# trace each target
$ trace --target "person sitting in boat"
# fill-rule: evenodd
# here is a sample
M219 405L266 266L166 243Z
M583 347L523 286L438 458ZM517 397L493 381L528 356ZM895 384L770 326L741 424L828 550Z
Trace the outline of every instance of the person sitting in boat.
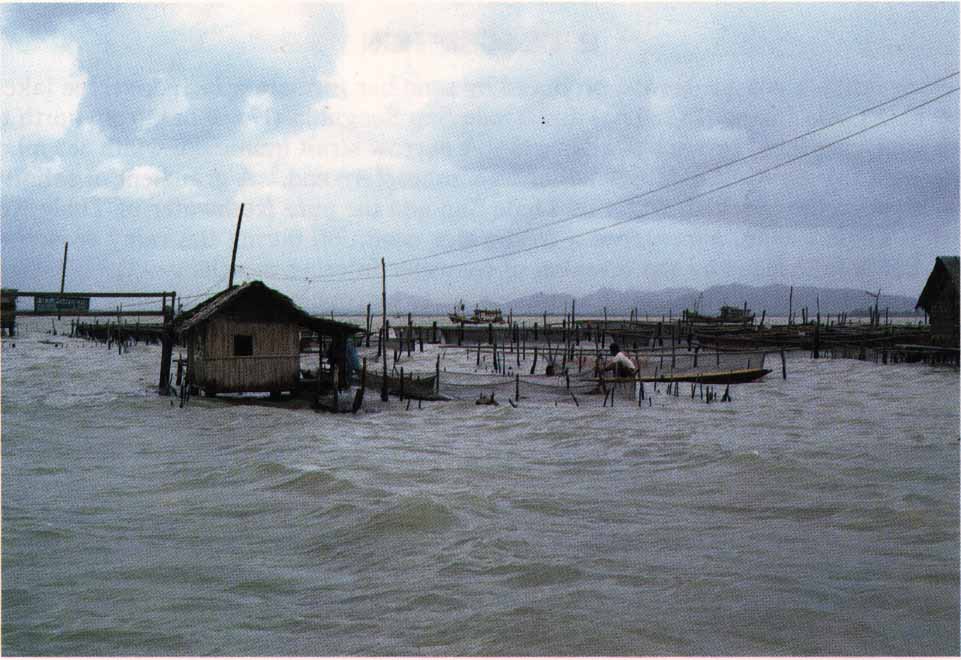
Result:
M619 378L631 378L637 372L637 368L633 361L624 353L616 343L610 344L610 352L611 358L607 360L603 367L599 368L601 372L613 371L615 376Z

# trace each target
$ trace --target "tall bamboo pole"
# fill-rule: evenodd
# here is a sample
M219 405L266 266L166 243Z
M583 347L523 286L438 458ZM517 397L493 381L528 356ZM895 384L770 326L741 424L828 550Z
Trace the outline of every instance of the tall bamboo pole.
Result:
M233 246L228 285L228 289L233 287L235 268L235 262L239 239L244 208L243 202L240 207L235 234L235 238Z
M60 293L63 294L65 285L65 276L67 261L68 247L69 243L65 242L63 259L62 266L62 273L61 280ZM58 312L62 304L63 299L62 297L57 300L57 304ZM57 319L60 320L62 316L58 313Z

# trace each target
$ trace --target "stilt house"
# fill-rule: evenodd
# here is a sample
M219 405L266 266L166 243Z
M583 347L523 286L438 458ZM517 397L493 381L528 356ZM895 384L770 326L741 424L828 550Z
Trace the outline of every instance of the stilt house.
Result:
M258 281L254 281L222 291L176 318L173 329L187 349L189 383L209 394L221 393L297 391L300 373L300 338L302 330L311 330L339 345L345 345L347 339L362 330L354 325L311 316L292 302L290 298Z
M923 308L928 315L932 334L932 341L935 345L957 348L959 344L959 301L961 301L961 287L959 287L959 256L942 256L936 258L934 266L915 308Z

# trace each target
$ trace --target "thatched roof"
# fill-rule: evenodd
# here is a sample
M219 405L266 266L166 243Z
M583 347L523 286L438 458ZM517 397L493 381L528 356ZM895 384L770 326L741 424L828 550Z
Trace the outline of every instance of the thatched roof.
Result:
M262 281L252 281L220 292L179 315L174 320L175 330L179 335L219 317L225 317L239 320L268 321L293 324L316 331L328 336L357 334L363 330L359 327L352 324L312 316L298 306L287 296L267 286Z
M916 308L922 308L929 313L931 306L939 297L944 287L948 285L953 287L953 294L956 298L961 290L959 283L959 256L941 256L936 258L935 265L917 302Z

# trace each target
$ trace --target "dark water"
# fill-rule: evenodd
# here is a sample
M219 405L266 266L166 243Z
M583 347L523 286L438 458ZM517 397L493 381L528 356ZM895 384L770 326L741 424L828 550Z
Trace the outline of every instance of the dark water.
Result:
M787 381L776 378L736 387L734 403L708 406L684 396L656 398L654 408L532 405L492 408L457 402L351 417L193 400L182 410L151 393L159 350L139 346L125 356L76 341L58 349L35 335L4 346L2 357L3 653L18 654L526 654L959 654L959 384L957 371L792 357Z

